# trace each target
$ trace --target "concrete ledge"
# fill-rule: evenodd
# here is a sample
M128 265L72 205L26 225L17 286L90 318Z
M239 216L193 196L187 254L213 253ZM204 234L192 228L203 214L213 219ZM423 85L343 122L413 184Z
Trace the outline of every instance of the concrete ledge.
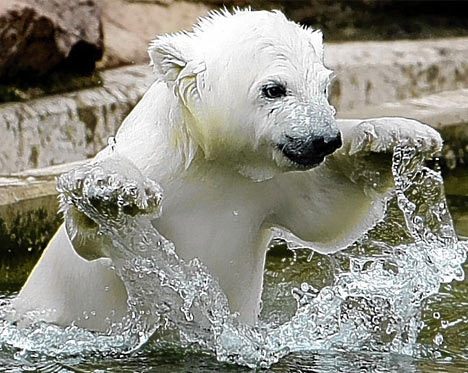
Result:
M355 109L361 107L418 97L449 90L468 88L468 38L450 38L452 39L375 42L355 42L327 45L325 51L325 61L337 73L337 80L332 90L332 100L339 111Z
M9 103L0 105L0 136L2 143L0 150L0 173L7 173L27 169L65 163L93 156L107 144L108 137L114 134L124 118L139 100L153 80L153 75L149 66L131 66L102 72L102 86L70 93L45 97L22 103Z
M434 128L441 131L448 127L468 123L468 89L459 89L461 90L448 91L417 98L394 102L385 103L380 105L362 107L354 110L344 110L338 112L338 117L343 118L362 118L386 116L401 116L415 119L428 124ZM466 134L468 138L468 126L466 126Z
M7 221L11 216L11 207L15 211L21 210L20 204L27 201L30 206L37 200L51 196L55 198L57 194L55 187L57 176L87 161L83 160L60 165L37 169L29 170L9 175L0 176L0 217ZM43 203L39 203L39 207L43 207Z
M62 217L57 213L58 207L57 195L54 177L84 162L82 161L62 165L27 171L8 176L0 176L0 272L2 276L0 286L7 284L14 286L22 284L50 239L62 221Z
M416 119L431 126L439 131L444 139L445 143L443 151L443 161L448 168L453 169L459 166L466 166L468 163L468 89L459 89L461 90L450 91L434 94L419 98L404 100L399 102L387 103L374 106L368 106L355 110L338 112L338 117L345 118L366 118L388 116L401 116Z

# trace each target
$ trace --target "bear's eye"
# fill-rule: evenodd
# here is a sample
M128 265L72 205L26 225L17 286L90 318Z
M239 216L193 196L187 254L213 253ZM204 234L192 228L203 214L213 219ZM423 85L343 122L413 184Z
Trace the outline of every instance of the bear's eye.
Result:
M273 99L285 96L286 94L286 89L284 85L278 84L274 83L276 84L269 84L263 87L262 89L262 93L266 98Z

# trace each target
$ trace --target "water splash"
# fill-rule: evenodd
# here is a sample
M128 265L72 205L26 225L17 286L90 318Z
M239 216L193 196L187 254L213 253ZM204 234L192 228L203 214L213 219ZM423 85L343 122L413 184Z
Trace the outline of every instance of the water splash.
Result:
M290 352L319 350L390 352L412 356L430 355L431 349L417 344L417 337L423 325L421 318L422 305L430 296L438 293L441 284L465 278L462 266L466 258L467 245L458 241L446 203L441 175L425 166L417 147L396 146L393 158L392 170L395 186L395 197L389 202L387 218L347 250L328 257L333 276L326 286L319 286L311 279L290 290L297 306L294 315L284 322L264 322L254 327L241 324L229 310L227 299L216 281L197 258L187 262L177 256L174 245L159 234L151 224L152 214L128 214L129 200L120 200L116 208L105 211L91 208L93 202L85 197L69 201L99 224L99 234L109 239L104 251L113 261L115 270L125 283L129 298L129 314L121 322L112 325L104 336L72 326L64 329L45 324L37 324L23 330L5 321L0 325L0 342L4 346L20 348L21 353L37 352L54 356L95 353L105 354L128 353L137 349L156 333L161 336L166 330L177 330L182 346L198 345L216 354L218 360L255 367L268 367ZM298 249L291 240L291 249Z

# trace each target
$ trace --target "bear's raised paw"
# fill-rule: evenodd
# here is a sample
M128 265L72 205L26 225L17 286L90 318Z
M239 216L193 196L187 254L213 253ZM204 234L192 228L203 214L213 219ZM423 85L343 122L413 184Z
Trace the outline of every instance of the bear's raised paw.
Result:
M161 187L155 182L145 177L141 173L130 161L120 158L113 158L99 162L86 164L61 175L57 181L57 187L61 209L67 219L73 219L75 223L83 228L92 227L92 222L100 226L108 224L112 222L117 223L126 217L141 214L157 214L162 197ZM78 213L83 214L92 221L87 224L85 219L79 217Z
M381 153L392 152L396 145L403 145L414 146L422 153L429 158L442 149L442 139L437 131L426 125L414 120L403 118L395 118L389 117L367 120L363 121L354 128L348 150L348 154L353 155L360 152L370 152Z

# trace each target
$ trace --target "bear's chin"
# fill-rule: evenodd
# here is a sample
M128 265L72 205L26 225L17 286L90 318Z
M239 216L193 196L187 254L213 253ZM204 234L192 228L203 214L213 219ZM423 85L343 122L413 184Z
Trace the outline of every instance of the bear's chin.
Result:
M251 165L243 165L238 167L237 171L243 176L255 182L260 182L268 180L281 173L287 171L282 168L274 167L258 167Z
M306 171L316 167L320 165L324 162L325 158L326 157L322 157L311 160L311 159L304 160L300 159L293 159L289 157L286 157L290 164L292 169L299 171L302 170Z
M307 164L303 164L295 162L282 155L280 160L276 159L277 163L267 168L264 164L262 167L251 165L243 165L238 167L237 170L239 174L255 182L260 182L265 181L271 179L277 175L282 174L289 172L296 171L305 171L310 170L321 165L324 161L325 157L315 163Z
M311 159L310 158L306 160L295 157L290 157L285 154L277 147L275 150L273 157L281 173L293 171L305 171L310 170L319 166L326 160L326 156L322 156Z
M304 154L300 152L287 152L284 145L277 145L276 147L279 151L281 155L281 158L285 159L287 164L292 168L298 170L308 170L316 167L323 163L325 159L328 154L326 153L311 154L311 152Z

